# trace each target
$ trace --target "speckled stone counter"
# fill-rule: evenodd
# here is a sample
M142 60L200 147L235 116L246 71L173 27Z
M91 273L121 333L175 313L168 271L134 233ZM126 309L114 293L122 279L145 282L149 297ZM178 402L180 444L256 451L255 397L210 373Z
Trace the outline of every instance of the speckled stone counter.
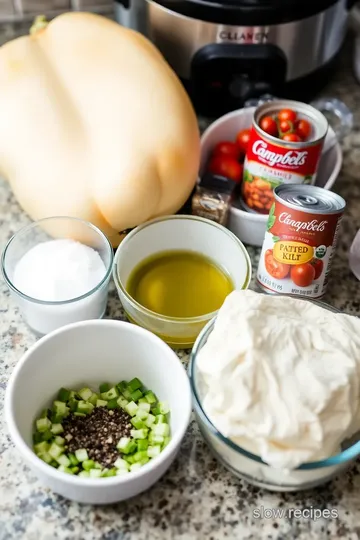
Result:
M196 424L192 422L175 463L161 481L148 492L130 501L108 507L81 506L70 502L44 489L30 472L13 446L2 417L2 406L8 378L17 361L35 339L21 320L19 313L1 279L0 284L0 534L0 540L20 539L33 540L159 540L198 540L249 539L306 540L319 539L354 540L360 537L360 461L348 473L319 489L302 493L278 495L263 491L233 477L215 461L201 438ZM349 47L342 56L337 76L322 94L336 96L345 101L355 112L355 130L344 143L344 165L335 189L347 200L348 204L333 270L333 277L326 300L331 304L350 314L360 314L360 285L349 271L347 261L349 246L360 222L360 90L351 73ZM28 219L20 209L6 184L0 181L0 249L17 229L28 223ZM261 508L332 508L338 511L338 519L254 519L254 510ZM106 317L124 319L118 299L112 286ZM258 250L248 248L255 267L257 263ZM8 28L1 41L12 36ZM181 354L185 365L188 357Z

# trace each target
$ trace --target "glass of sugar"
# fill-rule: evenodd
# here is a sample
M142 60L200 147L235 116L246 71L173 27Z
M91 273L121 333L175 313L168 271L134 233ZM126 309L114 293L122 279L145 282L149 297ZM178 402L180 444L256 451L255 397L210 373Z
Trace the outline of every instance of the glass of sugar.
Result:
M113 248L107 237L94 225L80 219L69 217L50 217L35 222L21 229L9 240L2 254L1 266L4 279L27 324L36 335L42 336L64 325L85 320L103 318L106 309L109 284L113 261Z

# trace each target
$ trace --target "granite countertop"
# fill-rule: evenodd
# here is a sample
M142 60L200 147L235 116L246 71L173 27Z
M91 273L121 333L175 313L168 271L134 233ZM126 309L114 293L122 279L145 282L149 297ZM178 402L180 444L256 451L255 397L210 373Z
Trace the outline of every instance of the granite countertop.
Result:
M221 540L225 538L237 540L258 539L297 540L325 539L350 540L360 538L360 461L348 472L324 487L311 491L280 495L263 491L235 478L215 461L202 439L193 420L184 441L178 457L166 475L149 491L130 501L107 507L82 506L68 501L43 488L26 466L10 440L2 415L3 400L8 378L18 360L35 339L20 318L18 310L1 279L0 287L0 540L20 539L33 540L126 540L191 539ZM347 313L360 315L359 284L348 269L348 250L355 233L360 225L360 125L359 88L351 72L351 52L348 44L342 55L337 75L323 92L324 96L335 96L345 101L355 114L355 130L344 142L344 165L335 189L348 203L326 301ZM14 232L29 221L19 207L6 184L0 180L0 250ZM266 508L335 508L338 513L338 519L254 519L253 511L262 506ZM124 319L116 293L112 286L106 318ZM248 248L255 268L259 249ZM0 42L13 36L7 27L0 35ZM180 355L185 365L188 357L185 352Z

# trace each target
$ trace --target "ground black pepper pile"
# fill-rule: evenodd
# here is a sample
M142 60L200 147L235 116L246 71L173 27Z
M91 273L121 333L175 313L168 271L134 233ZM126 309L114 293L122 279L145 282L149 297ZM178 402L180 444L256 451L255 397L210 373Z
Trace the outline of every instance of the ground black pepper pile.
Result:
M121 409L114 409L110 410L104 407L96 407L92 412L85 417L75 416L72 412L62 423L64 430L63 437L65 437L68 452L73 453L77 450L84 448L87 450L89 458L97 462L106 468L110 468L120 455L116 447L118 442L121 437L129 437L132 428L130 415Z

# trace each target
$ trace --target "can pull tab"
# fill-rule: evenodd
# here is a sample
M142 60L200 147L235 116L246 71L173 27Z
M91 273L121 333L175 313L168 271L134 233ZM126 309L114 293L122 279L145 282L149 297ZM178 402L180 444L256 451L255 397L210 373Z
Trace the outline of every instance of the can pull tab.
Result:
M324 114L335 133L337 140L340 142L352 131L354 123L353 113L351 111L344 102L335 98L323 98L311 102L311 105Z

